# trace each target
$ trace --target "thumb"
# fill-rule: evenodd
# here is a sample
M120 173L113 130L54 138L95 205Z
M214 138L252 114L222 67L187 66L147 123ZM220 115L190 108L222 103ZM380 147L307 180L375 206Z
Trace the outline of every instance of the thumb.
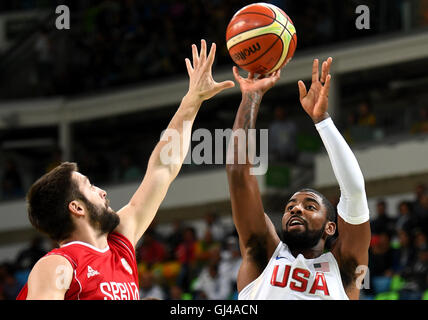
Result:
M226 89L231 88L235 86L235 83L233 81L229 80L225 81L219 83L216 83L216 89L219 91L225 90Z
M298 82L299 94L300 102L307 94L307 90L305 85L303 81L299 80Z

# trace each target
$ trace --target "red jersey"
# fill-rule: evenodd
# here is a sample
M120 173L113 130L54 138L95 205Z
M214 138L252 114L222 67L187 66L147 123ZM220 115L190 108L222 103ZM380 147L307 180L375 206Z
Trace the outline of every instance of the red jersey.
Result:
M128 239L119 233L113 232L108 235L108 246L102 250L84 242L76 241L70 242L60 247L49 252L46 256L51 255L60 255L64 257L69 261L73 268L73 277L70 286L65 295L65 300L139 300L139 289L138 274L135 251L132 245ZM25 300L27 296L28 288L26 284L18 295L17 300Z

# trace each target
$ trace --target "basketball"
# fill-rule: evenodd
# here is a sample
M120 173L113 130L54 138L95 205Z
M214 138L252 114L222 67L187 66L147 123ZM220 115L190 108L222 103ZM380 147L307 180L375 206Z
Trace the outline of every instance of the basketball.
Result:
M297 45L297 39L296 30L291 20L285 12L279 8L271 4L263 3L256 3L244 7L235 13L228 25L226 32L226 42L229 53L235 64L247 71L259 74L269 74L279 69L288 63L293 56Z

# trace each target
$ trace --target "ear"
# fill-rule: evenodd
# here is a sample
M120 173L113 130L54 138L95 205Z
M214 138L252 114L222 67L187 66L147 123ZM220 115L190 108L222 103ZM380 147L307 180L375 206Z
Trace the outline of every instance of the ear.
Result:
M336 223L332 222L333 221L329 221L326 223L325 230L325 234L328 236L333 236L335 234L336 228Z
M84 207L81 202L77 200L74 200L70 202L68 206L69 209L72 214L78 217L81 217L85 215L85 212Z

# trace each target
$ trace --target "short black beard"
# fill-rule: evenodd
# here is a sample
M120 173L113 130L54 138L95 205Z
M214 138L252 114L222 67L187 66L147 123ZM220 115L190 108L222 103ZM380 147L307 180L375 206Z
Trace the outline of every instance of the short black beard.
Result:
M118 226L120 222L120 218L115 211L107 207L98 207L93 204L87 200L85 200L85 204L87 208L89 215L89 221L93 227L100 231L100 234L107 234L111 232Z
M305 232L294 232L286 231L286 229L282 229L282 241L288 246L291 251L301 251L306 250L312 248L316 246L323 235L325 227L325 223L321 229L309 231L307 226L305 223Z

